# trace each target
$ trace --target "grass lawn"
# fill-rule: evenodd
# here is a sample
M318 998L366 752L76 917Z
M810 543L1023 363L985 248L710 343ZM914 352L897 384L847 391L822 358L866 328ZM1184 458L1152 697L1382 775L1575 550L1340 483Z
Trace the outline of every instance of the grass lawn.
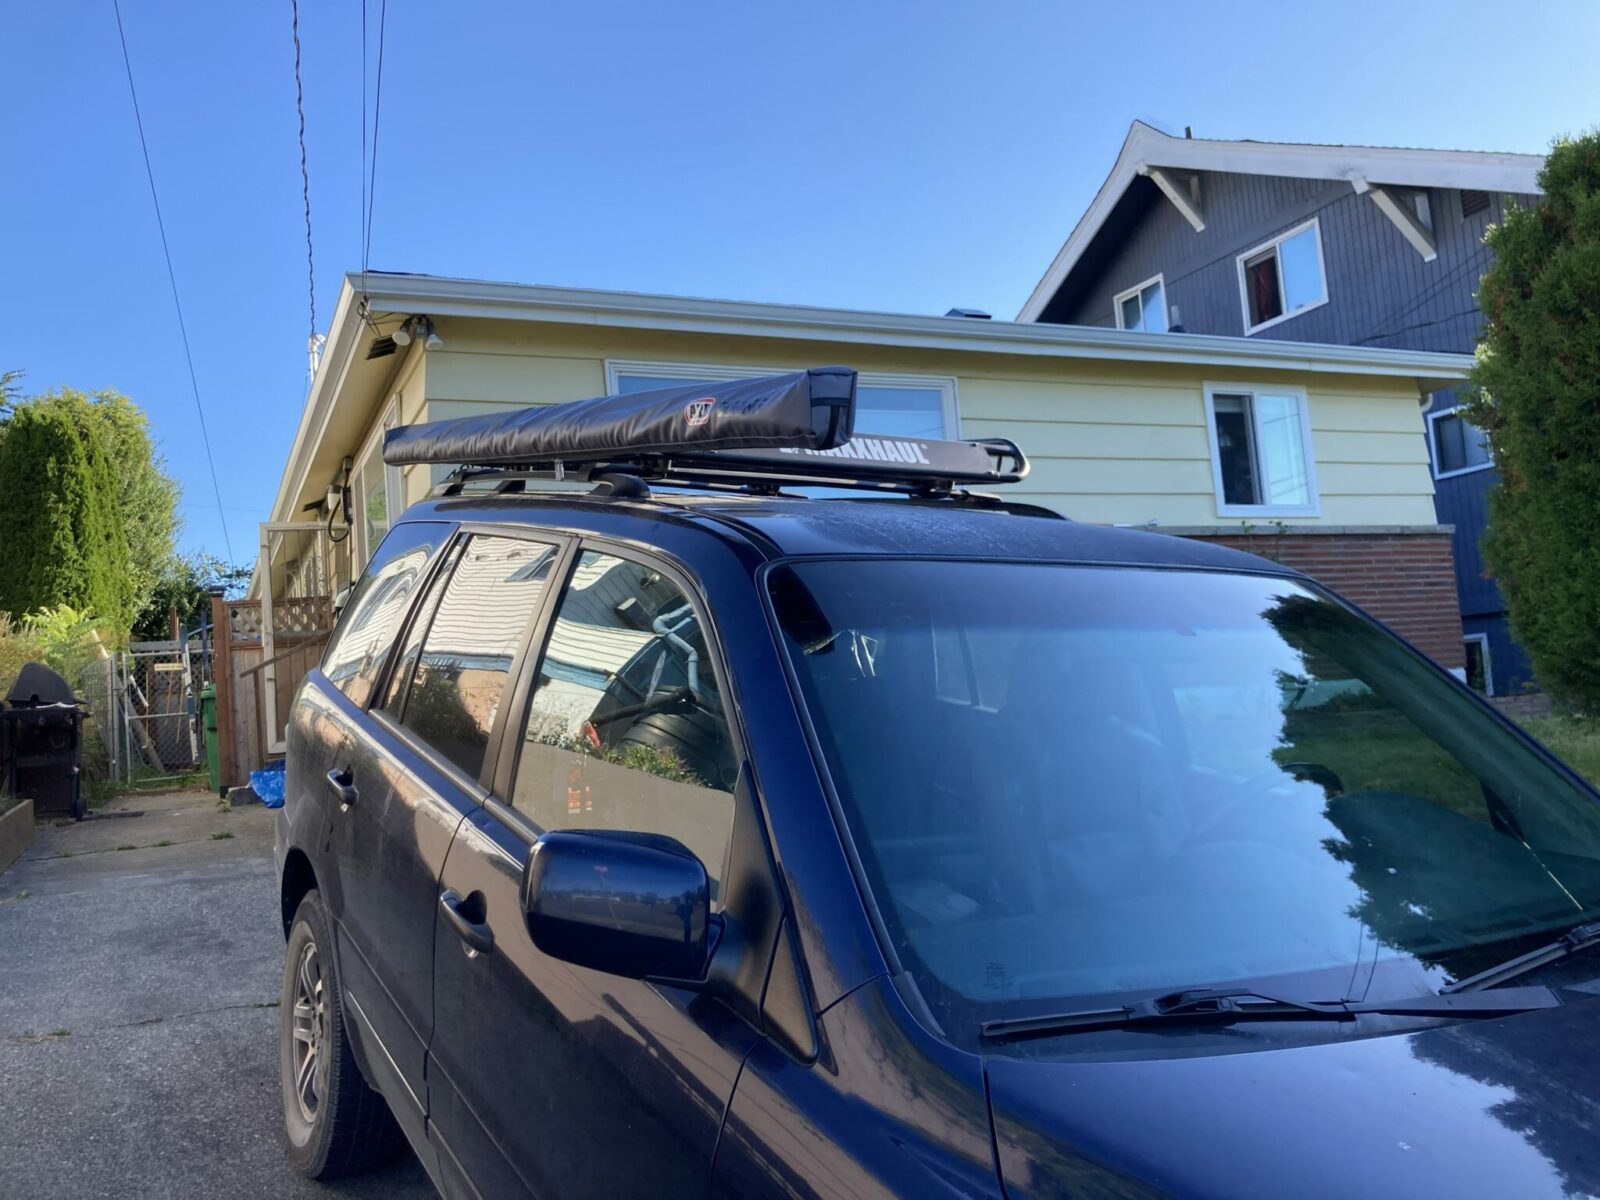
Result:
M1519 721L1523 728L1593 784L1600 787L1600 721L1567 716L1556 716L1525 718Z

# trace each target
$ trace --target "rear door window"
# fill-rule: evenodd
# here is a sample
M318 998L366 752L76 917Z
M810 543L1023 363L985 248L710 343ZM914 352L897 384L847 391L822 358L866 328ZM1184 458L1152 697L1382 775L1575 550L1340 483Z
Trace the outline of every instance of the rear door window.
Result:
M556 612L530 704L510 801L542 830L580 828L656 833L675 838L698 856L717 885L731 832L737 760L702 620L683 590L658 570L639 562L589 550L582 554Z
M327 678L358 706L366 706L400 623L435 551L450 534L450 524L425 522L401 524L391 531L376 550L324 655L322 669Z
M511 666L527 627L537 611L558 551L553 545L524 539L478 533L466 541L420 643L403 700L401 724L469 776L478 776Z

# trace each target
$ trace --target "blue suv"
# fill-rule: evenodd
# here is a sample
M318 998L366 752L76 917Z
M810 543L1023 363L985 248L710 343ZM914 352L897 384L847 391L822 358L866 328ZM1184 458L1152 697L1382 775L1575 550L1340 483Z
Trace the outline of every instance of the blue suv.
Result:
M965 489L1026 474L1016 447L854 434L852 373L830 368L717 388L684 388L391 432L388 461L470 463L396 524L373 557L293 709L278 847L286 951L280 1044L290 1155L314 1178L355 1172L407 1141L447 1196L1552 1196L1600 1190L1591 1114L1600 1100L1600 960L1600 806L1585 784L1451 677L1350 605L1279 564L1194 541L1079 524Z

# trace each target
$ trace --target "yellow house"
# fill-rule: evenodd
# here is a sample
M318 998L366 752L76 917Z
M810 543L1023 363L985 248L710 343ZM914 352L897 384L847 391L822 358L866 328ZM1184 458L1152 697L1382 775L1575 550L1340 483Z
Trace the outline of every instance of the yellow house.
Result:
M954 438L1004 436L1018 442L1033 462L1028 479L1006 491L1082 521L1139 526L1242 545L1304 568L1370 609L1453 669L1464 661L1447 529L1435 524L1422 406L1428 393L1463 379L1472 361L1463 355L996 321L961 315L919 316L520 285L375 272L347 277L264 535L254 594L272 599L266 637L315 635L324 607L309 602L347 583L397 514L429 491L440 469L384 467L381 434L390 426L691 381L842 362L860 371L857 430ZM338 489L347 483L354 497L348 526Z

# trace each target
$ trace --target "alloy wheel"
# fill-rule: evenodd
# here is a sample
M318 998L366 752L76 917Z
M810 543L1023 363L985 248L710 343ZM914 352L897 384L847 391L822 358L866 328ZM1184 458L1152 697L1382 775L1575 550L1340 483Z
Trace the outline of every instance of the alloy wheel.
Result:
M315 1122L323 1092L325 1076L325 1048L328 1043L328 1011L326 989L316 943L308 940L302 950L296 971L291 1019L293 1043L294 1094L302 1116L309 1125Z

